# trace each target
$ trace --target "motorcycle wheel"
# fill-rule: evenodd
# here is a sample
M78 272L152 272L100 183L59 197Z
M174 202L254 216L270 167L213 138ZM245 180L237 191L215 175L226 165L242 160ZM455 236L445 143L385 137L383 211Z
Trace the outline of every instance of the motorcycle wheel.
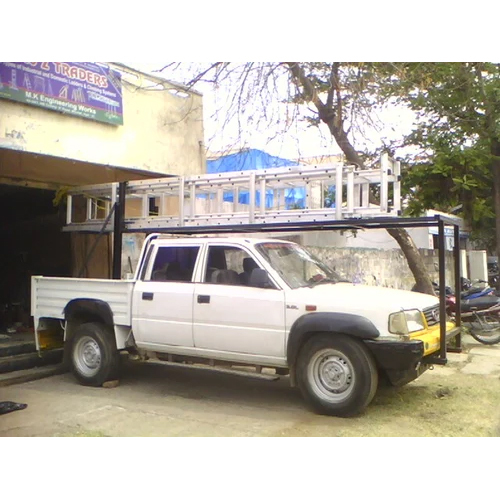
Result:
M469 324L469 332L474 339L483 344L488 345L496 344L500 342L500 321L498 317L491 315L480 316L480 321L477 319Z

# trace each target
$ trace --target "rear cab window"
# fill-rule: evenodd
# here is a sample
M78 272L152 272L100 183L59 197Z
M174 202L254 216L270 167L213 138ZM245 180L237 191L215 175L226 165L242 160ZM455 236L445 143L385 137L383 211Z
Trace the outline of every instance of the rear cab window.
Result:
M158 245L156 253L153 254L153 261L149 265L149 270L146 274L146 281L169 282L192 282L195 267L200 251L200 245L183 245L175 246L171 245L165 246Z

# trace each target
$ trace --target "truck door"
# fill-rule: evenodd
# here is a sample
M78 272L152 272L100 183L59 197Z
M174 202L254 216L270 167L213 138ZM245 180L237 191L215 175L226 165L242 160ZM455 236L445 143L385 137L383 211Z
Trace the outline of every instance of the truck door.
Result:
M200 250L200 244L164 245L160 243L154 249L144 274L137 282L134 289L132 322L135 341L141 347L166 345L185 346L193 347L193 330L192 323L194 284L192 280L195 266Z
M259 288L251 284L250 278L253 268L260 267L254 258L244 249L237 246L210 244L207 250L207 258L203 275L203 282L195 284L193 312L194 320L194 339L195 347L220 351L252 354L276 357L285 357L285 310L284 291L277 288Z

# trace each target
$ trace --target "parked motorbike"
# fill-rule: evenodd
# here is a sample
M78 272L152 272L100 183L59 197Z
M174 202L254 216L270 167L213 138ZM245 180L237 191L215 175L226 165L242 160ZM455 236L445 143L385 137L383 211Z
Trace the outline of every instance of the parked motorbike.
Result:
M500 272L498 264L494 258L490 257L487 264L488 272L488 282L490 286L498 290L500 282Z
M461 296L464 299L472 299L492 295L496 295L496 289L489 286L488 282L481 280L477 280L473 283L468 279L461 277L461 287L462 291ZM473 286L476 284L482 284L479 286Z
M462 323L467 327L468 331L474 339L483 344L492 345L500 342L500 297L489 294L474 298L467 297L461 300L460 314ZM456 297L447 286L446 289L446 307L447 313L453 320L456 316Z

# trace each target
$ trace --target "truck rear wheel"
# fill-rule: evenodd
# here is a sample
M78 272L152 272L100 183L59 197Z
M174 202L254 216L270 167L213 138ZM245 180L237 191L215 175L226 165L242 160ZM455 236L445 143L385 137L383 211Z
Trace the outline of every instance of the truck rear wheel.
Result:
M114 334L107 326L101 323L84 323L77 328L71 341L70 355L72 371L76 378L82 385L95 386L100 386L105 382L109 380L114 380L118 377L119 361L120 360L116 345Z
M370 403L374 396L378 385L378 373L374 360L363 344L359 341L340 334L325 334L315 336L306 342L300 351L297 363L297 380L299 388L304 398L313 408L317 413L342 417L347 417L360 413Z

